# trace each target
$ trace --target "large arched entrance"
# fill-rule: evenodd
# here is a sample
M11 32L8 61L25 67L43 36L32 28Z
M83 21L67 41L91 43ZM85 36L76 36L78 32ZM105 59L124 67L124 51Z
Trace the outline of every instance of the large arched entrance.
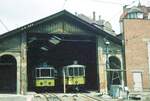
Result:
M121 64L120 60L116 57L115 56L111 56L110 58L109 56L109 66L112 71L110 71L110 79L109 77L110 84L115 85L120 85L121 83L121 70L120 72L121 68Z
M109 91L113 91L111 90L114 89L114 87L119 87L120 84L121 86L121 63L119 59L120 58L118 58L115 56L110 56L109 59L109 72L108 70L107 75L108 79L107 77L108 82L107 80L108 84L108 89ZM111 93L113 92L109 92Z
M0 57L0 93L16 93L16 86L17 72L16 74L17 70L17 63L15 58L11 55L4 55Z

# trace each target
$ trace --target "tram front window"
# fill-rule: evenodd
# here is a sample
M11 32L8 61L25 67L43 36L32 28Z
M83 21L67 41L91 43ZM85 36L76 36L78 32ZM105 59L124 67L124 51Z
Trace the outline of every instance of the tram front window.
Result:
M74 68L74 76L78 76L78 68Z
M40 72L39 74L40 70L38 68L36 71L36 77L40 77Z
M51 69L51 77L54 77L55 76L55 72L54 69Z
M41 69L41 77L49 77L50 75L50 69Z
M73 68L69 68L69 76L73 76Z
M84 74L84 69L83 68L79 68L79 76L83 76Z

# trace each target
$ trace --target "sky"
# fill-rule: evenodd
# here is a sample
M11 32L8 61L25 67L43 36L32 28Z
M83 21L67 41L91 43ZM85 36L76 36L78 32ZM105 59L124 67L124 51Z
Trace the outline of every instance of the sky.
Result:
M73 14L76 12L79 14L81 14L81 13L87 16L92 18L92 12L95 11L96 13L96 18L98 21L98 17L101 16L101 18L111 23L113 28L118 35L120 32L119 22L119 18L122 12L124 4L125 5L130 5L128 6L137 5L139 1L139 0L0 0L1 1L0 6L0 34L7 32L22 26L29 23L36 21L40 19L56 13L65 9ZM141 3L142 4L149 6L150 6L150 0L140 0Z

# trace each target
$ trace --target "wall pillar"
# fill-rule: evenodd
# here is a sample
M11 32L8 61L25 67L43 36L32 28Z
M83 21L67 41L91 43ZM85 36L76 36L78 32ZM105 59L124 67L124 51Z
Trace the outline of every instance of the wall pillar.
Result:
M24 32L22 35L22 36L21 40L22 38L21 46L21 73L20 71L21 75L21 94L25 94L27 91L27 45L26 38L27 40L26 35Z
M99 82L100 86L99 84L100 88L99 86L100 90L100 92L105 93L107 93L107 78L106 74L107 76L106 72L106 68L105 57L103 53L103 51L101 47L98 47L98 59L99 73L99 78L100 78Z
M17 63L17 94L20 94L21 93L20 86L21 79L20 78L20 66L21 68L20 61L20 53L16 54L16 58L15 56Z

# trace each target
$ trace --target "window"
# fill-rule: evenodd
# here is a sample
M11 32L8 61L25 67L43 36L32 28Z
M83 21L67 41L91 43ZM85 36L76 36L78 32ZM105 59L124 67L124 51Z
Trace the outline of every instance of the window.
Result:
M84 75L84 68L79 68L79 74L80 76Z
M74 68L74 75L77 76L78 76L78 68Z
M41 77L50 77L50 69L41 69Z
M148 13L148 19L150 19L150 13Z
M73 76L73 68L69 68L69 76Z
M82 67L72 67L74 68L69 68L68 71L69 71L69 75L67 76L84 76L85 75L84 68Z
M54 77L55 75L55 70L53 69L51 69L51 77Z
M138 18L142 19L143 17L143 13L139 12L131 12L133 13L129 13L127 17L127 18L134 19Z
M36 77L40 77L40 69L36 69Z

